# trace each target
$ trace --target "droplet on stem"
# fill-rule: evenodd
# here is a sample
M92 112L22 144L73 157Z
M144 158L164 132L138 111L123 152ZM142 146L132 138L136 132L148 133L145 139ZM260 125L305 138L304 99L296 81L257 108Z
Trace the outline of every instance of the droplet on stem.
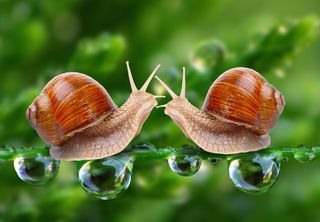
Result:
M133 159L129 156L125 155L118 155L118 156L103 158L105 159L94 160L86 162L79 170L79 180L83 188L89 193L94 195L98 198L104 200L108 200L116 198L128 189L131 179L133 163Z
M258 194L266 192L275 182L278 177L280 170L280 162L271 157L255 155L250 155L242 158L232 159L229 163L229 175L232 181L237 188L247 193L252 194Z
M49 156L43 156L39 155L35 157L25 157L21 156L14 159L14 167L17 174L20 179L30 184L35 185L44 185L51 181L54 177L55 178L58 172L60 164L60 161L55 160L53 159Z
M200 158L196 156L180 155L182 156L173 156L169 158L168 159L168 164L172 171L182 176L191 176L195 174L199 169L201 165L201 161L202 162Z
M208 160L212 165L216 166L223 160L221 158L217 157L212 157L208 158Z
M316 158L316 155L311 151L306 150L302 150L300 151L294 152L294 158L301 163L308 163L312 161Z
M144 143L138 143L140 144L136 144L131 147L132 150L145 151L155 151L156 149L152 144Z

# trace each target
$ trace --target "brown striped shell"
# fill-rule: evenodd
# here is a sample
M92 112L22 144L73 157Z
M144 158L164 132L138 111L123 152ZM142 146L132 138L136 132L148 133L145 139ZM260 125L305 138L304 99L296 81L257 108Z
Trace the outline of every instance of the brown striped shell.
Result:
M225 72L213 83L208 92L203 107L203 111L208 111L223 121L230 122L245 126L258 135L265 135L272 129L275 124L278 117L283 110L285 103L284 96L275 87L270 84L257 72L251 69L238 67L231 69Z
M76 133L88 127L104 116L111 110L115 109L116 107L108 93L97 81L86 75L74 72L69 72L58 75L47 84L39 95L27 109L27 118L32 126L38 133L41 138L49 144L57 146L61 145L66 140Z

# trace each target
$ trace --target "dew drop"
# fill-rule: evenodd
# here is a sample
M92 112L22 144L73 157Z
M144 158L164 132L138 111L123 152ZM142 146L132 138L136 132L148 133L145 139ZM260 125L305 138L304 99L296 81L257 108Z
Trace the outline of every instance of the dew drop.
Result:
M265 156L253 155L249 155L249 156L233 159L229 162L229 175L232 181L237 188L247 193L252 194L258 194L266 192L275 182L278 177L280 170L280 162L276 161L274 158Z
M211 157L209 158L208 159L208 160L211 164L215 166L219 164L222 160L221 158L217 157Z
M168 159L168 164L172 171L182 176L191 176L195 174L199 169L201 165L201 160L199 157L195 156L182 155L180 156L173 156L169 158Z
M298 161L302 163L307 163L313 161L316 157L316 155L311 151L305 150L300 151L294 152L294 158Z
M131 147L131 149L139 151L155 151L156 149L152 144L146 143L138 143L140 144L136 144Z
M55 178L58 172L60 164L60 161L55 160L50 157L51 156L45 156L39 155L35 157L25 157L21 156L14 159L14 167L17 174L20 179L30 184L35 185L44 185L48 183L53 179Z
M133 159L126 155L120 155L118 156L108 157L103 159L88 161L80 168L79 173L79 180L83 188L89 193L94 195L98 198L104 200L108 200L116 198L128 189L131 179L133 163Z
M224 45L220 42L216 40L210 40L201 43L197 45L193 52L191 56L191 63L194 68L200 72L206 72L215 68L224 61L226 54L226 50Z

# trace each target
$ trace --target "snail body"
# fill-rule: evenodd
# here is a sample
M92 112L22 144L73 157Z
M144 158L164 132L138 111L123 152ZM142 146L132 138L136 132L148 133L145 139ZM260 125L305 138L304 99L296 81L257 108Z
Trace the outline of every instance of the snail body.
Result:
M189 138L204 150L213 153L230 154L247 152L259 150L270 146L270 137L268 134L275 124L278 117L282 112L285 104L284 96L273 86L266 81L260 74L251 69L239 67L231 69L225 72L211 85L201 109L197 108L190 103L185 96L185 69L183 69L183 76L181 93L179 97L158 77L156 77L173 98L169 103L165 105L165 114L169 115L184 133Z
M71 72L61 74L52 79L44 88L39 95L27 109L26 116L32 126L46 143L50 145L50 154L54 159L71 160L82 160L97 159L113 155L122 151L140 131L140 129L152 110L157 104L156 97L146 91L148 86L160 65L158 65L146 81L142 88L138 90L134 83L128 62L127 63L128 74L132 92L127 100L122 106L118 107L115 105L107 91L96 81L90 77L81 73Z

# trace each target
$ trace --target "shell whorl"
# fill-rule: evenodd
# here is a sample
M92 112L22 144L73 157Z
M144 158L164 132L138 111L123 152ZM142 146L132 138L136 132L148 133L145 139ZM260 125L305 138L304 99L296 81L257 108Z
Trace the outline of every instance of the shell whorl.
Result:
M210 113L221 120L238 124L247 127L258 135L265 135L272 129L275 124L278 117L283 110L285 103L284 96L275 87L270 84L257 72L248 68L234 68L225 72L211 85L204 102L202 109Z
M108 93L97 81L86 75L74 72L67 72L59 75L52 79L44 88L40 94L29 107L26 114L30 123L37 132L41 138L51 145L59 146L75 133L94 124L94 122L103 117L108 112L116 108L116 107Z

